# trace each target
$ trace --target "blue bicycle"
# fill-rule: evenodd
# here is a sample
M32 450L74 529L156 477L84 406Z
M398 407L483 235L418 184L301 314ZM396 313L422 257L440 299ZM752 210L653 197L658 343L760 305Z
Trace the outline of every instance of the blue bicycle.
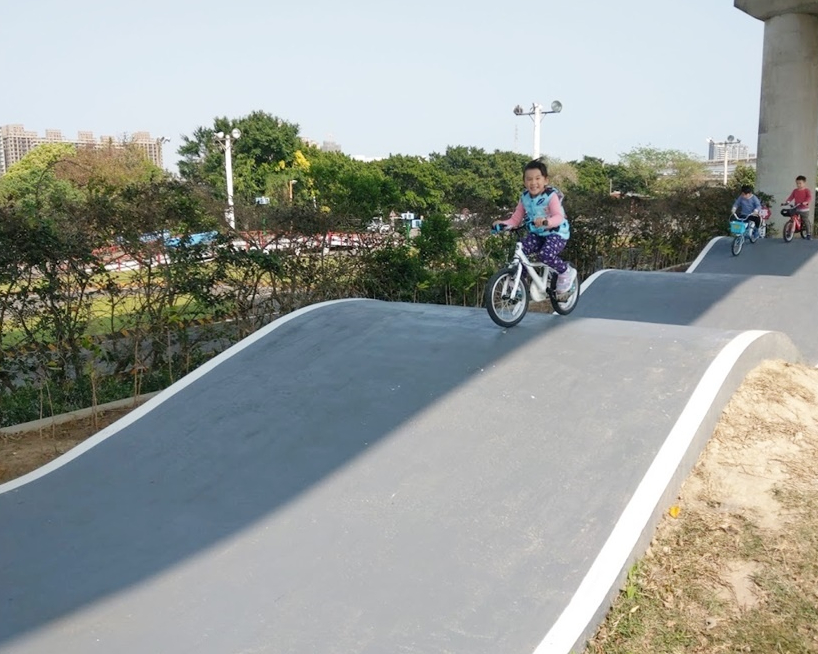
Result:
M733 212L730 218L730 232L734 237L731 249L733 255L738 257L743 247L745 239L753 243L763 236L758 228L756 228L753 222L746 217L742 219Z

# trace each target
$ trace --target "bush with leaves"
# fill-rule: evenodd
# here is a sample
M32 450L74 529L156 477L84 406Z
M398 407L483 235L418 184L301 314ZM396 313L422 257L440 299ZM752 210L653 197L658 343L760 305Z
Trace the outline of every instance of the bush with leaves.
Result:
M566 197L565 205L572 228L572 235L564 255L575 264L583 277L605 267L655 269L680 265L692 260L712 237L725 234L730 207L734 198L729 190L721 187L705 187L697 190L671 194L656 198L627 197L615 198L605 195L582 195Z

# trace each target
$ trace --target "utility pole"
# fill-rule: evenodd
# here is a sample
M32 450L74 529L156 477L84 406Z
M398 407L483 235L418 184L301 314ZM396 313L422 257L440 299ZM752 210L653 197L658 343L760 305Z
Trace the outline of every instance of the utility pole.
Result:
M551 103L551 111L543 111L542 104L534 103L530 111L525 112L521 106L517 105L514 109L514 114L518 116L525 115L531 116L534 123L534 137L533 158L537 160L540 156L540 127L542 119L546 114L562 112L562 103L556 100Z
M227 208L225 212L225 217L231 229L235 229L235 220L233 196L232 148L232 141L238 140L241 136L241 132L238 128L234 128L228 135L221 131L214 134L214 137L222 147L225 153L225 164L227 195Z

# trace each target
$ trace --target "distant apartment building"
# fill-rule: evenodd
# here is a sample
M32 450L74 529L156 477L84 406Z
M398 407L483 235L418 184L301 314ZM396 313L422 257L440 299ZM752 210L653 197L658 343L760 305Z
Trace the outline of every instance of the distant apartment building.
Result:
M726 142L715 142L711 140L709 143L708 154L708 161L724 161L726 154L728 161L750 158L749 150L748 146L740 141Z
M341 152L342 150L340 145L332 139L331 135L329 138L324 140L321 146L321 150L325 152Z
M306 146L313 147L325 152L342 152L341 145L333 140L332 135L320 143L316 140L301 135L300 139Z
M34 131L27 131L21 124L0 125L0 175L5 174L9 167L21 160L27 153L37 146L47 143L70 143L79 148L122 147L126 144L131 144L142 150L150 161L159 167L163 168L163 159L162 148L165 139L161 138L153 139L148 132L136 132L127 137L100 136L97 140L91 131L79 131L76 140L64 139L60 130L47 129L44 136L40 136Z

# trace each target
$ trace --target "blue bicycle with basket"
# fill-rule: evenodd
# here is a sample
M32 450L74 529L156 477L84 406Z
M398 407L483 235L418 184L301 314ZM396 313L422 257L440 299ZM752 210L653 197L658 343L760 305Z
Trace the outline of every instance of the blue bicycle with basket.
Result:
M730 217L730 234L734 236L731 251L734 256L738 256L742 249L746 239L753 243L763 236L759 228L756 228L753 222L746 216L743 220L734 211Z

